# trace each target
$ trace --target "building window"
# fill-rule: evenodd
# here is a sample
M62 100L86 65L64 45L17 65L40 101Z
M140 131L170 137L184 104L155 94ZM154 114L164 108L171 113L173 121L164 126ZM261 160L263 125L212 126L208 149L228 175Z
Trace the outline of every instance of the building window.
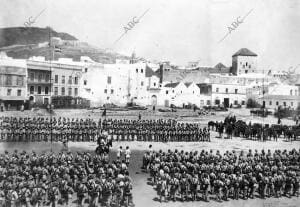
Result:
M65 84L65 76L62 76L62 84Z
M87 85L87 80L84 80L84 85Z
M112 90L111 88L111 94L115 93L114 92L113 88Z
M298 95L298 91L296 89L295 91L295 96L297 96Z
M50 80L50 74L46 74L45 79L46 82L49 82Z
M12 89L7 89L7 96L10 96L11 94Z
M246 75L248 72L248 70L245 70Z
M173 93L176 91L172 90L172 94Z
M45 94L48 94L49 93L49 89L46 85L45 90Z
M278 100L276 103L276 106L280 105L279 104Z
M141 73L143 73L143 69L141 69Z
M286 102L283 102L284 107L286 107Z
M77 78L76 76L74 81L76 86L78 83L78 77Z
M24 82L23 84L23 77L22 76L18 76L17 79L17 85L19 86L23 86Z
M238 105L238 101L236 99L234 102L234 105Z
M227 94L228 92L228 88L227 87L225 91L226 91Z
M136 73L138 73L138 69L136 69Z
M142 82L141 80L141 86L145 85L144 84L143 80Z
M61 95L64 96L65 94L65 87L62 87L61 90Z
M71 84L72 84L72 76L69 76L69 78L68 83Z
M41 94L42 88L41 90L41 86L38 86L38 94Z
M30 86L30 94L34 94L34 86Z
M246 61L246 66L248 66L248 63Z
M17 90L17 96L21 96L22 91L21 90Z
M249 67L251 70L251 65L249 63Z
M208 100L206 101L207 105L210 105L210 100Z
M153 83L154 87L156 86L156 83Z
M111 84L111 76L108 76L107 79L107 84Z
M12 76L11 75L7 75L6 78L6 85L8 86L12 85Z
M57 96L58 94L58 87L55 87L54 90L54 95Z
M272 101L269 101L269 105L271 106L272 105Z
M88 68L85 68L85 73L89 72L88 71Z
M107 99L108 101L110 97L107 97Z
M235 89L235 94L239 93L238 92L238 89Z
M55 83L58 83L58 75L55 75Z
M216 92L218 93L219 92L219 88L216 88Z
M78 88L74 88L74 95L77 96L78 96Z
M107 89L104 89L104 93L107 93Z
M42 82L41 81L43 78L43 74L39 74L38 77L38 82Z
M71 96L72 96L72 88L68 88L68 95Z
M168 94L168 90L166 90L166 94Z
M182 95L182 90L181 93Z
M34 73L30 73L30 80L33 81L34 81Z
M293 90L291 89L290 91L290 95L293 95Z

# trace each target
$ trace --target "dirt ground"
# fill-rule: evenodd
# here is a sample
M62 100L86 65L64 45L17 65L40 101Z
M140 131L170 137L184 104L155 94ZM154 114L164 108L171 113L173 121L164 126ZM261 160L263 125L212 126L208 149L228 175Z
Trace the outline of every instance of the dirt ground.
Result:
M211 201L207 203L200 201L159 203L156 199L157 197L156 192L153 187L147 184L147 179L149 175L141 171L142 157L144 151L148 149L150 142L138 142L114 142L111 154L111 159L115 159L117 149L121 146L129 146L132 151L131 163L129 168L131 177L133 178L133 201L136 207L182 207L199 207L203 206L208 207L212 206L216 207L222 206L231 207L235 206L244 207L292 207L300 206L300 198L268 198L264 200L259 198L247 200L232 200L225 202L219 203L215 201ZM165 151L169 149L192 150L219 150L223 152L227 150L234 150L238 151L252 149L271 149L272 151L276 149L285 149L290 150L294 148L300 149L300 141L292 142L287 142L281 139L277 142L270 141L264 142L253 141L235 137L232 140L216 138L216 134L212 132L212 138L211 142L188 142L160 143L155 142L151 143L156 151L161 149ZM164 113L148 111L141 111L142 118L146 119L155 118L175 118L179 121L188 122L197 122L205 126L209 120L222 120L229 114L235 114L238 119L242 119L246 121L268 123L270 124L278 122L276 118L272 117L263 118L250 116L250 112L245 109L240 110L232 110L228 112L222 112L215 115L203 116L199 117L195 112L186 110L175 113ZM47 152L51 151L58 152L62 150L62 143L46 143L42 142L36 143L8 143L4 142L0 144L0 154L7 150L11 152L16 149L21 150L41 152ZM56 110L56 116L80 118L88 118L99 119L101 116L101 112L96 110L93 112L89 110ZM76 143L69 143L69 149L72 151L94 151L96 147L96 143L78 142ZM126 118L137 119L139 112L135 111L117 112L112 112L108 111L108 118ZM42 112L38 113L25 111L26 112L2 112L0 116L35 116L39 115L50 116ZM282 124L293 124L293 120L284 119ZM71 206L77 206L75 204Z

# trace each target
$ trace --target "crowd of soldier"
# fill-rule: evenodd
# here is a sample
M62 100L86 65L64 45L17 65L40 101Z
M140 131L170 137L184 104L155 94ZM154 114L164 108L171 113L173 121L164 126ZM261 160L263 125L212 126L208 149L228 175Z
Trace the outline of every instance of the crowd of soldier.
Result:
M194 152L174 151L168 150L168 152L150 150L144 154L142 167L146 172L150 172L152 183L157 191L160 201L167 200L175 201L179 199L183 201L188 200L198 200L209 201L211 197L220 202L229 199L246 199L259 197L265 199L266 197L299 196L300 156L300 151L293 150L291 151L282 150L284 151L276 150L273 154L269 149L266 153L263 149L259 154L258 150L238 153L233 150L232 152L226 151L223 155L218 151L215 153L203 150L200 152L196 151Z
M83 119L47 117L35 117L31 118L27 117L23 118L9 117L0 117L0 137L2 141L63 141L63 140L80 142L81 141L96 141L104 131L108 133L110 139L121 141L154 141L158 142L185 141L210 141L210 130L204 126L203 130L198 124L178 123L174 120L168 119L170 120L129 120L125 119L121 120L114 119L99 119L97 123L94 119Z
M63 206L69 206L76 202L78 206L88 206L92 207L99 206L119 206L123 205L127 206L132 205L132 198L131 191L132 187L131 180L129 176L128 166L129 162L125 164L125 157L121 156L116 160L109 162L108 154L94 155L86 152L80 153L62 152L58 154L50 153L37 155L34 151L31 153L23 152L19 153L16 151L10 154L6 150L5 154L0 154L0 206L14 207L17 206L44 206L49 205L53 207L58 205Z

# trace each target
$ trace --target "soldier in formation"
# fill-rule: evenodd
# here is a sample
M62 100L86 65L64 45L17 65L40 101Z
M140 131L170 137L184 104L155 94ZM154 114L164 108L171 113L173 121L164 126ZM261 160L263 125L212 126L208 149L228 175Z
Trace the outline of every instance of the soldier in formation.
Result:
M103 155L92 155L86 152L73 154L69 152L62 152L58 154L51 153L38 155L34 152L28 153L24 151L20 153L16 151L10 154L6 150L5 154L0 154L0 206L14 207L15 206L35 206L39 207L44 206L68 206L72 205L71 203L76 202L78 206L95 206L128 206L132 205L132 198L131 191L132 187L131 180L125 160L115 160L111 162Z
M175 150L175 151L168 150L167 152L159 151L150 151L146 152L143 158L143 167L148 173L150 170L150 176L154 186L158 193L160 201L170 200L173 201L179 200L183 201L190 200L202 200L207 202L213 197L220 202L230 199L252 199L258 197L264 199L270 197L280 197L285 196L289 198L293 196L299 196L300 166L300 150L294 149L290 151L284 150L276 150L272 153L270 150L266 151L262 150L261 152L250 150L247 152L226 151L223 155L218 151L214 154L212 150L206 151L207 150L188 152Z

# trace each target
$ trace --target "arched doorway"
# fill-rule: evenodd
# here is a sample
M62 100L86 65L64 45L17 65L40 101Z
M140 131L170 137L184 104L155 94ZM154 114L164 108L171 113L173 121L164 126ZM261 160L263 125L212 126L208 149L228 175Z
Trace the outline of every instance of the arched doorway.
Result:
M157 96L156 95L152 95L151 100L151 102L152 106L156 106L157 104Z

